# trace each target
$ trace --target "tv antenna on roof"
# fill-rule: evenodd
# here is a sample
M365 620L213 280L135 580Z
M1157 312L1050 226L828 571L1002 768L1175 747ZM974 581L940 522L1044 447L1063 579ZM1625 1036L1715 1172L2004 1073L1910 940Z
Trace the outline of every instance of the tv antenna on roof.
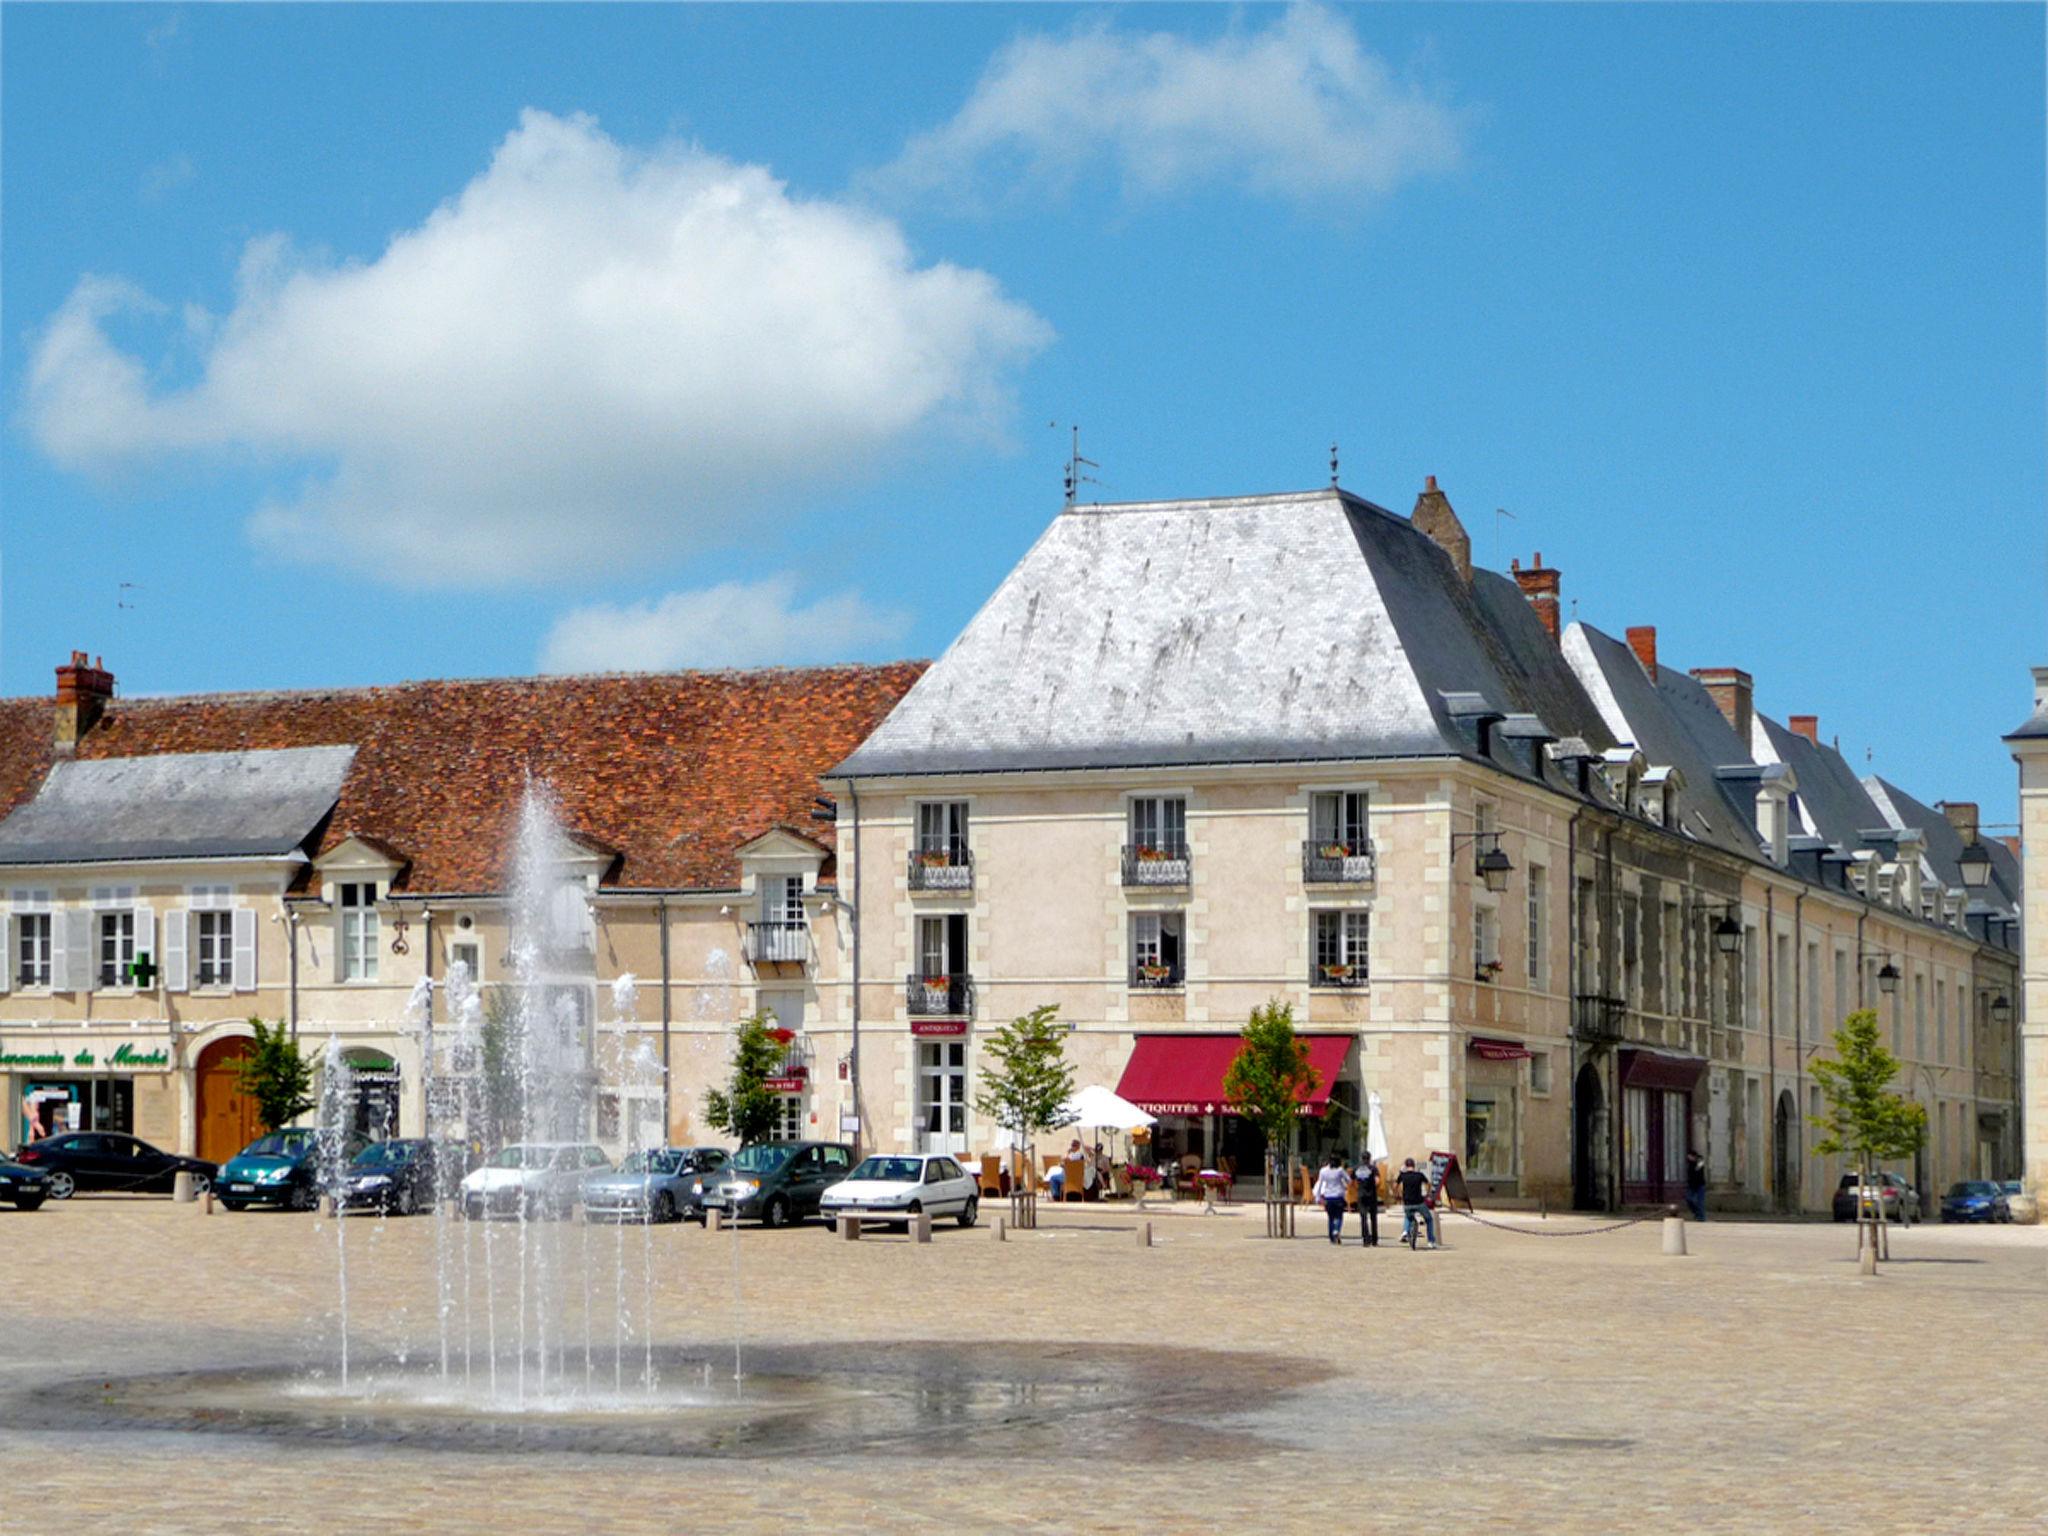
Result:
M1495 568L1499 568L1503 532L1502 525L1502 520L1518 520L1515 515L1503 507L1496 507L1495 512L1496 546L1495 555Z
M135 583L123 581L118 583L117 594L117 610L133 611L137 608L137 604L127 600L127 595L132 592L138 592L142 589Z
M1334 439L1330 447L1330 484L1333 489L1338 487L1339 480L1339 449L1338 444Z
M1066 505L1072 506L1076 503L1079 487L1083 484L1101 485L1099 478L1083 473L1084 469L1100 469L1099 463L1083 456L1080 451L1078 441L1078 424L1071 427L1071 442L1070 455L1065 467L1064 480L1064 497Z

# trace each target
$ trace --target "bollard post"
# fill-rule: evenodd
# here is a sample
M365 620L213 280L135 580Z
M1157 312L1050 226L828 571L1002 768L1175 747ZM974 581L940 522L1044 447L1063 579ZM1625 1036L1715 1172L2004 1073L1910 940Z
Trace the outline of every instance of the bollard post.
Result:
M706 1219L707 1231L716 1232L723 1230L724 1220L724 1213L721 1208L711 1207L706 1209Z
M1137 1245L1142 1248L1149 1248L1153 1246L1153 1223L1148 1220L1139 1225L1137 1232Z
M918 1211L913 1218L914 1241L921 1244L928 1244L933 1239L930 1212Z
M192 1175L189 1171L180 1171L174 1174L173 1187L173 1203L191 1203L195 1198Z
M211 1215L214 1209L214 1196L210 1186L201 1198L201 1206L202 1214Z
M1877 1248L1873 1235L1860 1219L1858 1225L1859 1251L1859 1270L1862 1275L1873 1277L1877 1276Z
M996 1217L993 1222L993 1237L995 1242L1005 1242L1007 1229L1005 1219L1001 1217Z
M319 1208L323 1219L334 1219L337 1215L335 1197L331 1194L323 1194L320 1199Z
M1686 1223L1682 1218L1668 1214L1663 1221L1663 1230L1662 1253L1668 1256L1687 1256L1687 1247L1685 1229Z
M862 1234L862 1219L855 1215L843 1213L834 1218L838 1236L844 1241L858 1241Z

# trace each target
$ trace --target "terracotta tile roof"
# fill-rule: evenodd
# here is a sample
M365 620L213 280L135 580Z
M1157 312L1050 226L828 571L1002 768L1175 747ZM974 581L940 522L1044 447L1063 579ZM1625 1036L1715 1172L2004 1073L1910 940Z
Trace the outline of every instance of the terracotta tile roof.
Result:
M723 889L738 884L737 847L780 824L830 846L833 828L808 819L821 774L848 755L917 680L924 662L800 669L425 682L356 689L114 700L77 749L79 758L347 744L358 748L339 803L318 840L321 853L352 834L377 840L410 860L398 888L415 892L495 891L528 770L553 785L569 832L619 853L604 881L614 887ZM0 700L0 815L34 794L53 759L54 700L48 697Z

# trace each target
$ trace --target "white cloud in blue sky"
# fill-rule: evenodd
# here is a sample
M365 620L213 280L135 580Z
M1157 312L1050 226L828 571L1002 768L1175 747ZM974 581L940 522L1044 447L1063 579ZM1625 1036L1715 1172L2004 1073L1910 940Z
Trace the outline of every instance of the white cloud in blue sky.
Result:
M958 114L942 125L913 137L896 161L874 173L871 185L888 195L936 193L970 201L1001 200L997 189L1060 187L1106 168L1132 193L1164 195L1215 182L1291 201L1352 203L1387 193L1408 180L1453 168L1461 156L1461 116L1426 88L1404 79L1367 48L1348 21L1317 5L1291 7L1267 25L1201 40L1166 31L1132 31L1089 20L1064 33L1021 35L996 53Z
M701 590L672 593L652 601L620 605L598 603L569 611L555 622L542 644L538 670L559 673L649 670L799 663L860 657L901 645L911 627L910 613L876 607L854 592L843 592L800 603L796 582L787 576L752 582L729 582Z
M274 550L409 585L539 582L638 567L728 538L733 518L804 486L860 477L880 455L940 426L999 436L1013 371L1051 339L1048 325L985 272L915 260L895 222L847 203L794 197L768 170L679 145L644 152L615 143L590 119L528 111L475 180L367 262L322 262L275 235L247 245L231 311L212 320L186 311L182 347L197 351L196 377L182 388L156 386L157 362L122 349L107 332L117 314L163 314L165 306L119 278L83 277L38 340L26 381L26 421L43 450L71 469L107 473L178 453L234 454L274 462L299 479L253 516L251 532Z

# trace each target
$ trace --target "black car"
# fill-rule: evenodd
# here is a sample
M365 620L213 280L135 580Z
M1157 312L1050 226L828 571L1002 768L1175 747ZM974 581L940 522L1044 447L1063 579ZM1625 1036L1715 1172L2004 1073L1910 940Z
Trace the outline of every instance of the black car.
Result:
M216 1164L167 1153L133 1136L111 1132L67 1132L45 1138L19 1150L14 1159L46 1176L48 1198L63 1200L80 1191L170 1193L177 1172L190 1172L195 1194L203 1193L217 1177Z
M742 1148L721 1170L690 1181L705 1211L718 1209L738 1218L756 1218L769 1227L783 1227L796 1220L818 1216L823 1189L849 1176L854 1164L851 1144L808 1141L758 1143Z
M458 1143L433 1141L422 1138L403 1138L371 1143L359 1152L343 1173L339 1202L341 1210L373 1209L405 1216L432 1209L436 1199L455 1199L471 1166L470 1154Z
M47 1176L33 1168L16 1162L0 1159L0 1201L8 1201L21 1211L34 1211L42 1205L48 1194Z
M296 1210L311 1210L318 1204L324 1168L346 1167L367 1144L366 1139L352 1135L334 1154L335 1161L328 1164L321 1148L322 1133L307 1127L291 1127L265 1134L238 1152L219 1172L214 1187L215 1196L227 1210L238 1211L255 1204L269 1204Z

